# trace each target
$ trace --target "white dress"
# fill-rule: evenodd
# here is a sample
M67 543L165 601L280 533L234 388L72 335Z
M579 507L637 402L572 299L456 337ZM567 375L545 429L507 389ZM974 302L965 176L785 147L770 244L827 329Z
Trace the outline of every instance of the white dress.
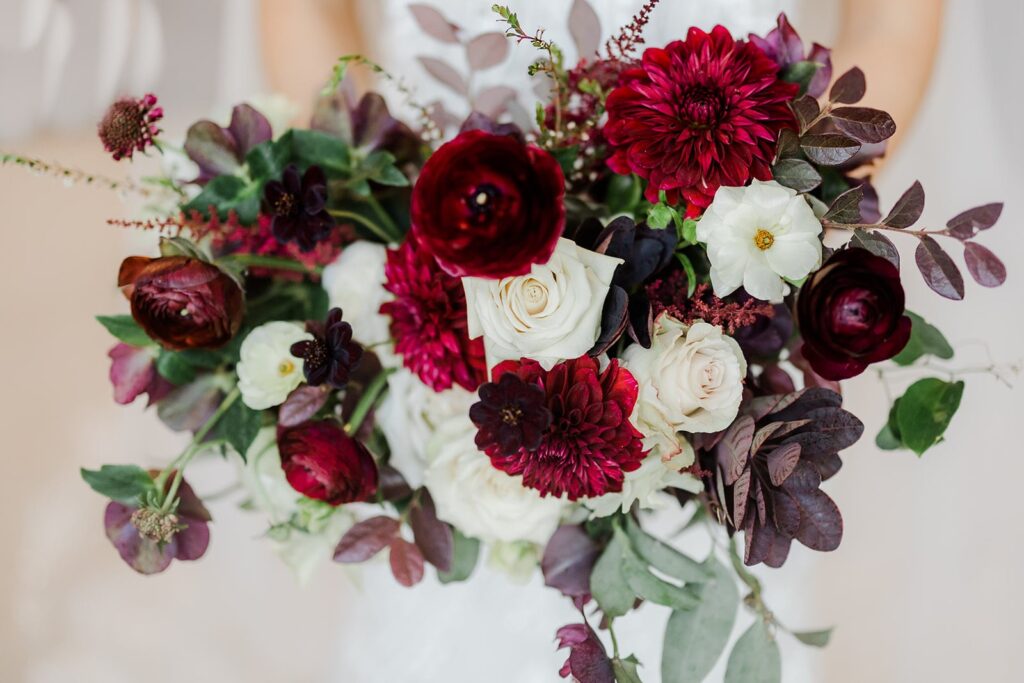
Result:
M335 653L338 683L434 683L542 683L562 681L557 673L568 653L555 650L555 632L560 626L581 621L569 600L543 585L539 570L525 586L489 566L483 555L472 578L464 584L441 586L430 569L424 582L410 591L397 585L383 564L364 569L362 583L342 609L343 624ZM647 45L661 45L683 36L691 24L708 30L720 22L738 36L769 31L782 10L805 39L830 44L835 34L838 1L786 0L718 0L705 2L669 0L657 8L647 29ZM416 60L419 55L437 56L461 71L466 65L462 46L443 44L424 35L407 11L408 0L363 0L361 14L368 27L370 53L393 73L401 75L415 88L419 102L441 101L454 113L465 113L465 101L429 77ZM643 664L640 674L644 683L660 682L660 653L669 609L651 604L615 623L622 654L635 653ZM809 553L795 552L784 570L769 578L770 598L782 618L803 626L799 587L808 573ZM523 1L513 4L526 31L544 27L547 36L572 51L567 22L570 0ZM532 85L525 69L537 54L526 44L514 48L507 62L477 75L477 86L510 85L531 98ZM446 0L435 4L469 36L500 29L487 1L481 0ZM602 23L602 40L627 23L642 3L631 0L590 0ZM783 644L784 680L788 683L819 681L807 654L789 640ZM699 558L708 554L706 534L698 528L682 541L685 549ZM665 535L680 525L679 509L659 513L654 524ZM735 637L751 621L748 613L738 617ZM722 680L724 661L707 680Z

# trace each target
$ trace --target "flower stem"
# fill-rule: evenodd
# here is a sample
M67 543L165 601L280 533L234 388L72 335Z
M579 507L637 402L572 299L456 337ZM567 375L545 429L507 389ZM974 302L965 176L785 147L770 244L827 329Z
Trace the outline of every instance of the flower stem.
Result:
M328 211L332 216L353 221L361 225L388 244L401 241L400 235L390 233L386 228L378 224L367 217L357 213L345 210L335 209L329 209Z
M384 209L376 198L369 194L366 200L385 228L391 234L395 236L395 241L401 242L402 231L398 227L390 216Z
M240 264L248 268L259 267L298 272L308 274L318 274L322 272L322 266L308 266L302 263L288 258L282 257L253 254L246 254L239 253L226 256L225 260Z
M352 435L358 431L370 410L374 405L385 387L388 376L394 371L392 370L385 370L376 376L367 387L354 409L349 421L345 426L345 430L347 434Z
M217 423L230 408L240 396L240 390L236 386L224 399L213 414L195 434L186 449L159 474L155 481L157 492L162 491L165 482L173 469L174 478L169 489L163 497L161 507L161 512L169 512L173 504L182 480L184 470L193 457L201 450L201 443Z
M619 647L616 635L614 629L613 624L613 620L609 620L607 627L611 640L613 648L613 657L617 659L619 658Z
M63 166L38 159L4 152L0 152L0 165L11 164L22 167L42 175L49 175L62 180L66 183L71 184L82 183L87 185L98 186L118 192L134 193L144 197L152 197L158 194L155 190L139 185L129 179L121 180L115 179L105 176Z
M769 624L776 622L773 615L764 602L762 596L762 586L760 582L752 573L748 571L738 553L735 540L733 537L729 542L729 552L731 563L738 577L751 591L746 600L748 605Z

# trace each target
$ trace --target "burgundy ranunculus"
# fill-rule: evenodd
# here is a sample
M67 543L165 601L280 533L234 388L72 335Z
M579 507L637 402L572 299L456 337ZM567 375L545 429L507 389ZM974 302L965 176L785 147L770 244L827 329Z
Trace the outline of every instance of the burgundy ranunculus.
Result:
M244 295L236 281L214 265L194 258L183 256L170 256L161 258L129 257L122 262L117 283L130 301L132 316L149 336L168 349L215 348L227 343L238 332L244 313Z
M911 335L911 319L904 315L905 298L897 267L885 259L859 248L848 248L834 254L820 270L810 276L800 290L797 302L798 327L804 341L801 352L816 373L829 380L841 380L858 375L870 364L891 358L902 350Z
M378 472L372 456L360 442L347 435L342 427L333 421L323 420L303 423L295 427L278 429L278 444L282 467L290 485L301 494L336 506L348 503L369 500L377 490Z
M607 163L618 174L636 174L648 180L646 198L655 203L663 190L673 203L680 197L699 207L707 207L719 186L742 186L752 179L767 180L772 177L770 166L780 130L795 126L795 118L786 103L798 93L798 86L778 79L779 66L752 43L734 39L724 27L718 25L709 33L691 27L685 41L674 41L663 48L646 49L640 65L623 73L621 84L607 98L608 121L603 131L614 151Z
M526 382L541 387L552 419L534 451L524 447L511 454L503 454L496 441L484 450L495 467L512 475L523 475L523 485L539 490L542 495L566 496L571 500L621 491L625 473L637 469L645 455L641 441L642 435L629 420L638 396L638 384L635 378L613 358L603 372L596 358L585 356L557 364L547 372L534 360L505 361L494 368L494 378L499 381L505 373L513 373Z
M211 520L210 514L188 484L183 479L177 493L179 501L177 509L174 513L165 514L149 508L143 508L114 501L107 505L104 517L104 525L108 537L124 561L136 571L143 574L153 574L165 571L174 559L185 561L196 560L203 556L209 544L210 533L208 524ZM151 476L156 476L158 472L150 471Z
M434 256L443 269L452 275L496 278L527 274L532 263L545 263L552 254L565 225L564 178L558 162L548 153L536 147L522 144L514 135L496 135L479 130L465 131L438 149L425 164L413 191L411 203L412 231L419 243Z

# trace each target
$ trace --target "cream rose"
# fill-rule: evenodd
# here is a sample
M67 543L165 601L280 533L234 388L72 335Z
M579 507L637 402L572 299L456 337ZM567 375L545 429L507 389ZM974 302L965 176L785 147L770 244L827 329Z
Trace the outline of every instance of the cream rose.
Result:
M718 327L699 321L689 327L663 313L657 321L651 347L647 349L635 344L628 347L622 357L624 364L636 378L640 386L637 408L637 426L646 435L645 445L657 446L661 458L670 458L685 448L685 441L677 432L714 432L725 428L735 419L742 397L743 382L746 374L746 362L738 344Z
M599 334L601 314L615 269L621 260L578 247L573 241L562 238L550 260L542 265L534 264L529 275L497 279L463 278L467 298L469 334L471 338L483 337L489 368L506 359L531 358L549 369L560 360L581 357L593 346Z
M440 425L426 448L429 464L424 474L424 481L436 505L438 517L456 527L465 534L488 542L507 541L527 541L540 544L546 543L557 527L562 515L569 507L562 499L541 496L536 490L523 486L521 477L509 475L493 467L488 457L477 449L474 440L476 429L466 414L452 417Z
M380 306L391 298L384 286L386 279L384 270L388 251L384 245L366 241L358 241L347 246L336 260L324 268L321 283L328 295L331 306L343 309L344 319L352 326L354 339L362 345L370 347L386 367L397 367L401 363L392 348L388 317L380 313Z
M435 392L408 369L400 368L388 377L388 392L375 413L377 423L384 434L391 452L389 463L401 472L408 483L415 488L423 484L423 472L426 465L426 446L440 423L455 415L468 415L470 406L477 400L475 394L456 386L442 392Z
M678 488L696 493L703 489L702 483L692 473L683 470L693 464L695 457L691 444L678 435L675 444L682 446L680 450L667 458L662 457L659 449L654 447L637 470L626 473L621 492L610 493L594 498L584 500L584 505L591 510L594 517L610 516L620 510L627 514L635 503L644 509L652 509L661 507L672 499L670 495L662 493L666 487Z
M302 361L289 352L293 343L314 338L295 322L273 321L260 326L252 330L241 344L239 362L236 367L239 380L238 385L244 403L253 410L263 410L283 403L287 397L303 380Z

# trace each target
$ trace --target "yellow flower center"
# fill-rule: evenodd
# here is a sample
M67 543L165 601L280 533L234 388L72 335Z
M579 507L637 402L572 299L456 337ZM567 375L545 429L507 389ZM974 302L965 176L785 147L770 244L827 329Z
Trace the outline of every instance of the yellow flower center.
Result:
M293 373L295 369L294 363L290 360L284 360L279 364L278 369L279 374L283 377L289 375Z
M756 246L763 251L767 250L773 246L775 239L773 234L767 230L763 229L758 229L753 240Z

